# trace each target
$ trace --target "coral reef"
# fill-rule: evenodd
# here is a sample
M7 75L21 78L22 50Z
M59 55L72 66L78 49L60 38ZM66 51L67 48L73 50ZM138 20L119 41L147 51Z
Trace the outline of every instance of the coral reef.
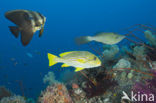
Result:
M14 96L6 97L2 98L0 102L1 103L26 103L25 99L24 98L24 97L19 96L15 95Z
M146 50L144 46L135 46L133 49L133 56L136 57L137 60L145 60L146 56Z
M131 64L128 60L122 59L120 59L116 65L112 67L115 68L131 68Z
M151 71L152 74L155 75L155 77L151 79L146 80L145 82L140 82L142 81L138 82L137 82L133 85L132 90L138 95L136 96L138 99L138 96L145 94L148 96L150 96L150 94L153 94L155 100L156 96L156 77L155 79L156 76L156 71ZM142 98L142 101L140 102L136 102L139 103L148 103L146 102L147 100L146 99L148 98ZM155 101L152 101L152 103L156 103L156 99Z
M144 33L145 37L148 41L150 45L156 47L156 37L150 30L146 30Z
M68 87L69 88L65 90L70 93L66 97L70 98L71 102L76 103L130 103L132 102L124 99L122 99L123 93L124 90L129 96L132 90L133 91L147 94L152 93L156 96L156 87L155 83L156 81L155 77L156 75L155 71L151 71L156 69L156 62L155 64L156 58L156 48L154 48L154 42L150 40L155 40L155 35L154 38L146 39L149 40L149 44L144 42L141 42L137 43L134 41L128 46L123 47L121 52L118 51L120 50L118 46L119 45L104 45L103 48L102 54L100 57L103 63L104 64L100 67L90 69L86 69L82 71L75 74L74 77L67 80L66 81L64 88ZM59 101L59 103L64 103L64 97L58 99L58 95L60 98L58 91L60 90L56 89L56 84L55 84L47 87L47 89L43 92L41 97L40 98L40 103L47 103L48 100L49 102L48 103L54 103L54 99L56 103ZM50 90L54 92L53 93L49 92ZM69 73L69 76L71 72L70 72L66 74L68 75Z
M49 83L47 84L51 85L55 83L56 83L60 82L55 79L55 74L52 72L47 72L49 73L45 75L43 79L44 84L45 83Z
M42 91L37 103L133 103L130 101L122 98L124 90L129 96L132 90L133 91L140 94L146 94L148 95L152 93L156 96L156 58L156 37L151 29L144 25L138 25L144 28L138 31L144 33L145 38L148 40L148 44L146 41L142 41L133 34L138 33L138 32L132 31L127 35L126 39L130 41L127 45L122 46L120 49L118 45L104 45L102 49L99 54L103 54L98 58L101 58L102 63L102 67L91 68L85 69L79 72L74 73L73 71L69 70L64 71L59 74L60 78L56 80L55 76L53 72L48 72L43 79L43 82L48 84L47 88L43 92ZM1 97L1 93L0 95L1 103L7 103L6 101L13 100L8 103L13 103L14 100L21 99L16 103L25 103L24 98L19 96L11 96L4 88L0 88L0 92L4 93ZM31 99L27 99L27 103L32 103L35 101ZM131 36L136 39L134 40L129 39L128 36ZM59 81L63 82L65 84L61 84ZM148 103L146 102L139 102L142 103ZM155 101L150 103L156 103Z
M41 95L39 99L39 103L73 103L71 98L70 97L68 93L68 91L65 86L66 85L60 84L55 84L57 83L53 84L47 87L45 91L41 93Z
M116 45L104 45L103 47L104 51L102 52L104 60L106 61L114 59L114 58L119 51L119 47Z

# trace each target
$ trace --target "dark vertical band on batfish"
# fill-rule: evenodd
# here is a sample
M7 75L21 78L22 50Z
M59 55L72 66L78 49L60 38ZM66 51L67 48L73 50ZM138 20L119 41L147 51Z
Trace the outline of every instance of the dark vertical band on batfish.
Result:
M29 12L33 17L34 23L35 21L35 26L40 26L42 25L38 22L41 18L42 19L39 14L38 12Z
M44 24L41 28L41 30L39 32L39 37L41 37L43 33L44 29Z

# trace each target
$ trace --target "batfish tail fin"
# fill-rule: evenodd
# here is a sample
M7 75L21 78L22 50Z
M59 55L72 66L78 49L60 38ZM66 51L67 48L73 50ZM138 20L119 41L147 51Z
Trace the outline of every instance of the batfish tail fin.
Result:
M27 29L29 30L22 30L21 33L21 41L23 45L24 46L28 45L32 38L34 33L31 29Z
M55 65L58 61L57 62L58 57L52 54L48 53L49 65L50 66L51 66Z
M19 28L15 26L9 26L9 28L12 34L17 38L19 36L19 32L20 32Z
M91 37L89 36L82 36L75 39L76 44L81 45L81 44L85 44L91 41L89 38Z

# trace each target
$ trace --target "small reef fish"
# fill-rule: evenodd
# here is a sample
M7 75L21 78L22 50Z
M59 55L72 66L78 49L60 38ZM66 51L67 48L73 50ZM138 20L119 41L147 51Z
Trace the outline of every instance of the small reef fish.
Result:
M30 53L26 53L27 56L31 58L34 56Z
M49 65L50 66L52 66L57 63L65 63L60 67L67 67L72 66L76 68L75 71L76 72L80 71L86 68L91 68L101 66L101 62L99 58L93 54L87 51L72 51L68 52L62 53L59 55L61 57L58 57L52 54L48 53Z
M40 30L39 37L41 37L44 29L44 24L45 26L46 19L43 15L38 12L26 10L11 10L13 11L9 11L5 13L5 17L17 25L18 26L9 26L9 28L13 35L17 38L19 35L20 32L21 34L21 41L24 46L26 46L30 42L32 38L34 33L39 30Z
M125 36L123 35L121 35L111 32L106 33L108 32L100 32L102 33L98 33L94 36L82 36L75 39L76 43L80 45L83 44L85 44L92 41L100 42L104 44L108 44L111 45L119 43L119 42L125 38Z

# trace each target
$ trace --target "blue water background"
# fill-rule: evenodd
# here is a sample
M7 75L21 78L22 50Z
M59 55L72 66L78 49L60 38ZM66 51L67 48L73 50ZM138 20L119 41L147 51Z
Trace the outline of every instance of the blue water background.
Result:
M92 51L87 45L81 46L75 45L74 40L75 37L86 35L94 35L94 33L104 31L108 32L112 31L115 32L119 32L123 29L136 24L151 24L156 26L156 0L0 0L0 34L1 35L0 40L0 85L4 85L12 91L18 94L22 95L21 90L19 85L19 81L22 81L24 88L26 97L37 97L40 93L41 89L44 89L45 87L42 80L45 74L49 71L54 71L57 77L62 70L59 64L49 69L48 64L47 53L49 52L57 55L62 52L74 50L87 50ZM4 13L9 10L13 10L15 9L26 9L40 12L41 13L46 16L47 19L43 36L40 38L38 38L38 31L34 36L32 40L28 46L24 47L21 45L20 38L16 39L9 31L8 26L15 25L4 17ZM32 57L28 57L27 53L31 53Z

